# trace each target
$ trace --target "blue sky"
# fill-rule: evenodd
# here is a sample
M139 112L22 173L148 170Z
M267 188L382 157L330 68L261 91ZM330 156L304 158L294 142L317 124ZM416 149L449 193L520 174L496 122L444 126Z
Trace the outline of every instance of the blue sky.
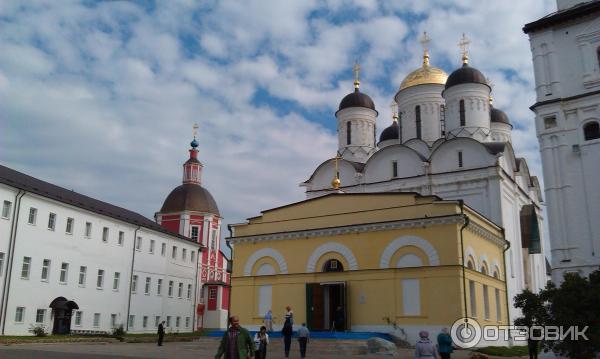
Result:
M181 164L185 161L194 123L199 123L200 160L205 164L204 185L215 196L226 223L239 222L268 208L303 199L303 193L298 184L308 178L316 166L336 152L335 111L342 97L352 90L352 65L357 59L361 65L361 89L373 98L379 111L378 132L391 122L389 105L403 77L420 65L422 52L418 37L426 30L432 39L430 46L432 64L450 72L461 64L457 42L464 31L471 39L470 62L493 81L495 106L505 110L514 124L513 139L517 154L526 158L534 175L542 176L532 112L527 108L534 103L533 76L528 40L521 26L556 9L554 1L501 2L497 1L345 1L128 1L47 1L25 2L8 0L0 2L0 163L50 182L131 209L152 218L171 189L181 182Z

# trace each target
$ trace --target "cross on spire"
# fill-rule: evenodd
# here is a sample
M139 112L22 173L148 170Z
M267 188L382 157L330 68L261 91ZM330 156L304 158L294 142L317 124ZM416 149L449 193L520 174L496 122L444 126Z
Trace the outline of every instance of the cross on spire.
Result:
M428 45L431 40L431 38L426 34L428 33L424 31L422 36L419 41L421 44L423 48L423 63L424 67L429 65L429 60Z
M354 79L354 85L355 89L358 89L360 84L359 77L361 68L357 61L355 64L353 67Z
M196 139L197 134L197 130L199 127L200 126L196 123L194 123L193 128L193 138Z
M468 39L464 33L463 33L461 38L458 44L461 50L462 58L463 63L466 64L468 63L468 47L471 42L469 38Z
M331 184L333 189L339 189L341 182L339 178L339 162L338 162L341 158L341 157L338 151L334 159L335 165L334 171L335 170L333 179Z
M489 100L490 105L494 104L493 103L492 91L495 86L495 82L494 84L491 78L487 77L486 79L487 83L490 87L490 91Z
M392 113L393 120L396 121L398 120L398 105L396 101L392 100L392 101L390 105Z

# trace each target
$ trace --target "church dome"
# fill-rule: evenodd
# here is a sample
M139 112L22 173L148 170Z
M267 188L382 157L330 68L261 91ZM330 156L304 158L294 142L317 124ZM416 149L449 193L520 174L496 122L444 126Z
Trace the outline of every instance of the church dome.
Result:
M380 142L382 142L388 140L398 140L399 138L399 125L397 121L393 121L393 123L389 126L383 130L380 136Z
M490 118L492 123L502 123L507 124L512 126L506 113L501 110L497 109L492 106L490 106Z
M220 216L220 214L215 200L208 190L197 184L185 183L172 190L165 200L160 211L162 213L169 213L187 211L194 211L214 214Z
M453 86L461 84L472 83L476 83L483 84L489 86L487 81L484 75L478 70L468 65L468 63L463 63L462 67L452 72L448 78L445 87L447 89Z
M359 89L355 87L355 91L345 96L340 103L338 112L346 108L355 107L361 107L368 108L372 110L376 111L374 103L372 99L367 95L359 91Z
M427 84L438 84L443 85L446 83L448 76L444 71L436 67L430 66L429 61L429 56L427 51L424 56L423 63L422 67L418 68L407 75L401 83L400 90L410 87L418 85Z

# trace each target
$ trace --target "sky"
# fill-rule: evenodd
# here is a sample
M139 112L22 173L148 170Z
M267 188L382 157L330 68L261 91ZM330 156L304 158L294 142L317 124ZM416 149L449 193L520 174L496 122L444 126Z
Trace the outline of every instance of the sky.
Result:
M528 39L521 26L556 10L556 2L549 0L513 1L474 0L440 1L413 0L391 1L352 0L226 1L31 1L0 1L0 164L80 193L153 217L170 191L181 183L183 161L187 159L193 124L198 123L199 159L204 163L203 184L217 201L225 223L238 223L267 209L304 199L303 189L298 187L322 161L335 155L337 144L335 112L342 97L353 90L352 64L361 64L361 90L372 97L379 112L378 133L391 123L390 103L404 76L421 65L422 48L418 39L425 30L432 39L429 45L432 64L450 73L461 65L458 42L463 32L472 40L469 51L470 64L483 72L493 83L494 106L505 111L513 123L513 144L518 156L526 157L532 174L543 180L533 113L528 109L535 101L532 62Z

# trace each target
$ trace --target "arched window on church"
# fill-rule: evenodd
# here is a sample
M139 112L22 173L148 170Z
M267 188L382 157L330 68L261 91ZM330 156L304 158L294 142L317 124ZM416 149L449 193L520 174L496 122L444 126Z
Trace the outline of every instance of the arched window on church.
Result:
M463 99L461 99L459 103L459 110L460 122L460 126L464 126L466 125L465 112L465 103Z
M472 260L471 259L470 257L467 262L467 268L470 269L474 269L475 267Z
M323 272L340 272L344 270L342 263L336 259L331 259L326 261L323 267Z
M594 121L595 122L590 122L585 125L583 129L584 133L584 137L586 141L600 138L600 127L599 123Z
M445 137L445 107L442 103L442 105L440 105L440 124L441 136L444 137Z
M416 137L417 139L421 139L421 109L419 105L418 104L415 108L415 116L416 130Z
M350 145L351 143L351 122L347 122L347 126L346 124L347 130L346 128L347 136L347 145Z

